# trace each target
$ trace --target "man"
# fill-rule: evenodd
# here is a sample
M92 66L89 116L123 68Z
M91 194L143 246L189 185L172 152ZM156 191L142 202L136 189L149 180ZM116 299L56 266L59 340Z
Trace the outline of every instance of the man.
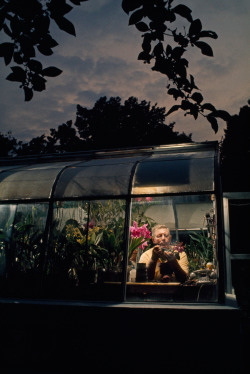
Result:
M177 259L174 253L170 249L170 245L172 237L169 230L167 226L163 225L155 225L152 230L152 240L155 245L154 247L144 252L140 258L139 263L146 263L147 270L148 276L148 280L160 280L164 282L174 281L183 282L187 279L189 272L189 266L187 256L185 252L178 252L179 256L178 255L179 259Z

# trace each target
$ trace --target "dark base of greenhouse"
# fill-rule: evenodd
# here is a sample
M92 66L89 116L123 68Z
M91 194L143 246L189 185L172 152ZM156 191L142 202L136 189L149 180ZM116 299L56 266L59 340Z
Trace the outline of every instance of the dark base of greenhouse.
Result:
M164 372L202 374L219 373L236 374L249 372L249 365L248 361L250 324L246 314L242 314L239 309L208 305L182 307L173 305L166 306L149 304L145 305L135 304L125 305L118 304L104 305L92 303L88 305L79 303L64 305L58 303L51 304L15 302L1 304L1 333L0 368L2 374L51 374L84 372L99 373L104 370L108 373L143 373Z

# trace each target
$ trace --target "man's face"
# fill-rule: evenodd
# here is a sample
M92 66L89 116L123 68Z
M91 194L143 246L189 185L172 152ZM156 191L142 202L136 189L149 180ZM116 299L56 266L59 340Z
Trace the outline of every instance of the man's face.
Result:
M155 235L155 237L153 239L153 243L161 246L162 247L168 246L171 241L171 236L169 230L164 228L156 230Z

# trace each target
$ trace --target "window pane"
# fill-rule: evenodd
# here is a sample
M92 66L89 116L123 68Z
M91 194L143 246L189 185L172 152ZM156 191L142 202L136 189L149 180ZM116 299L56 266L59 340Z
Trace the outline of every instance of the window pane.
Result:
M118 159L114 158L108 159L98 159L82 163L74 167L67 168L60 177L55 192L55 198L68 197L66 198L77 197L87 197L118 196L127 195L129 192L129 186L132 170L136 161L140 157L134 158L128 158L124 157L123 159Z
M239 199L235 200L230 198L229 203L230 230L230 234L231 254L250 254L249 246L246 241L246 233L248 233L250 228L250 199Z
M141 162L137 167L132 192L134 194L152 194L167 193L190 192L213 191L214 187L214 158L210 155L200 158L193 154L181 154L179 155L171 155L163 157L155 156Z
M12 230L13 222L16 209L16 205L0 205L0 276L2 285L4 285L7 269L6 270L7 257L10 250L10 246ZM0 288L3 289L3 287Z
M158 197L135 198L132 202L131 233L129 254L127 294L128 299L183 301L217 301L217 271L216 238L214 199L211 195L194 195L190 196ZM155 257L152 252L152 247L157 246L160 253ZM147 269L140 270L143 265ZM138 278L138 272L143 276ZM164 225L162 228L155 225ZM166 257L164 251L168 253Z
M6 269L7 277L7 290L8 296L39 297L40 295L41 277L43 266L45 253L44 240L44 235L47 217L48 207L48 203L42 204L23 204L17 205L13 223L12 236L6 253L7 263Z
M21 167L13 170L0 173L0 200L22 199L37 199L46 198L50 197L52 187L55 180L58 174L62 168L70 163L65 163L60 162L56 163L39 164Z
M125 211L125 202L120 200L109 200L105 201L80 201L58 202L54 205L54 214L47 265L45 294L50 297L57 298L84 299L121 299L122 295L122 277L124 254L124 233Z

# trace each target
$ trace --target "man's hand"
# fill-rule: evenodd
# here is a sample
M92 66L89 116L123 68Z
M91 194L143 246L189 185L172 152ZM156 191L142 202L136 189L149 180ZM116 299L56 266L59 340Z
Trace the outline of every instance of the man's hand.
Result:
M157 261L161 256L162 258L162 251L160 246L158 245L157 245L153 247L152 254L152 260L153 262L157 262Z
M172 263L177 261L176 258L175 254L173 252L169 251L164 251L164 254L167 260L167 261Z

